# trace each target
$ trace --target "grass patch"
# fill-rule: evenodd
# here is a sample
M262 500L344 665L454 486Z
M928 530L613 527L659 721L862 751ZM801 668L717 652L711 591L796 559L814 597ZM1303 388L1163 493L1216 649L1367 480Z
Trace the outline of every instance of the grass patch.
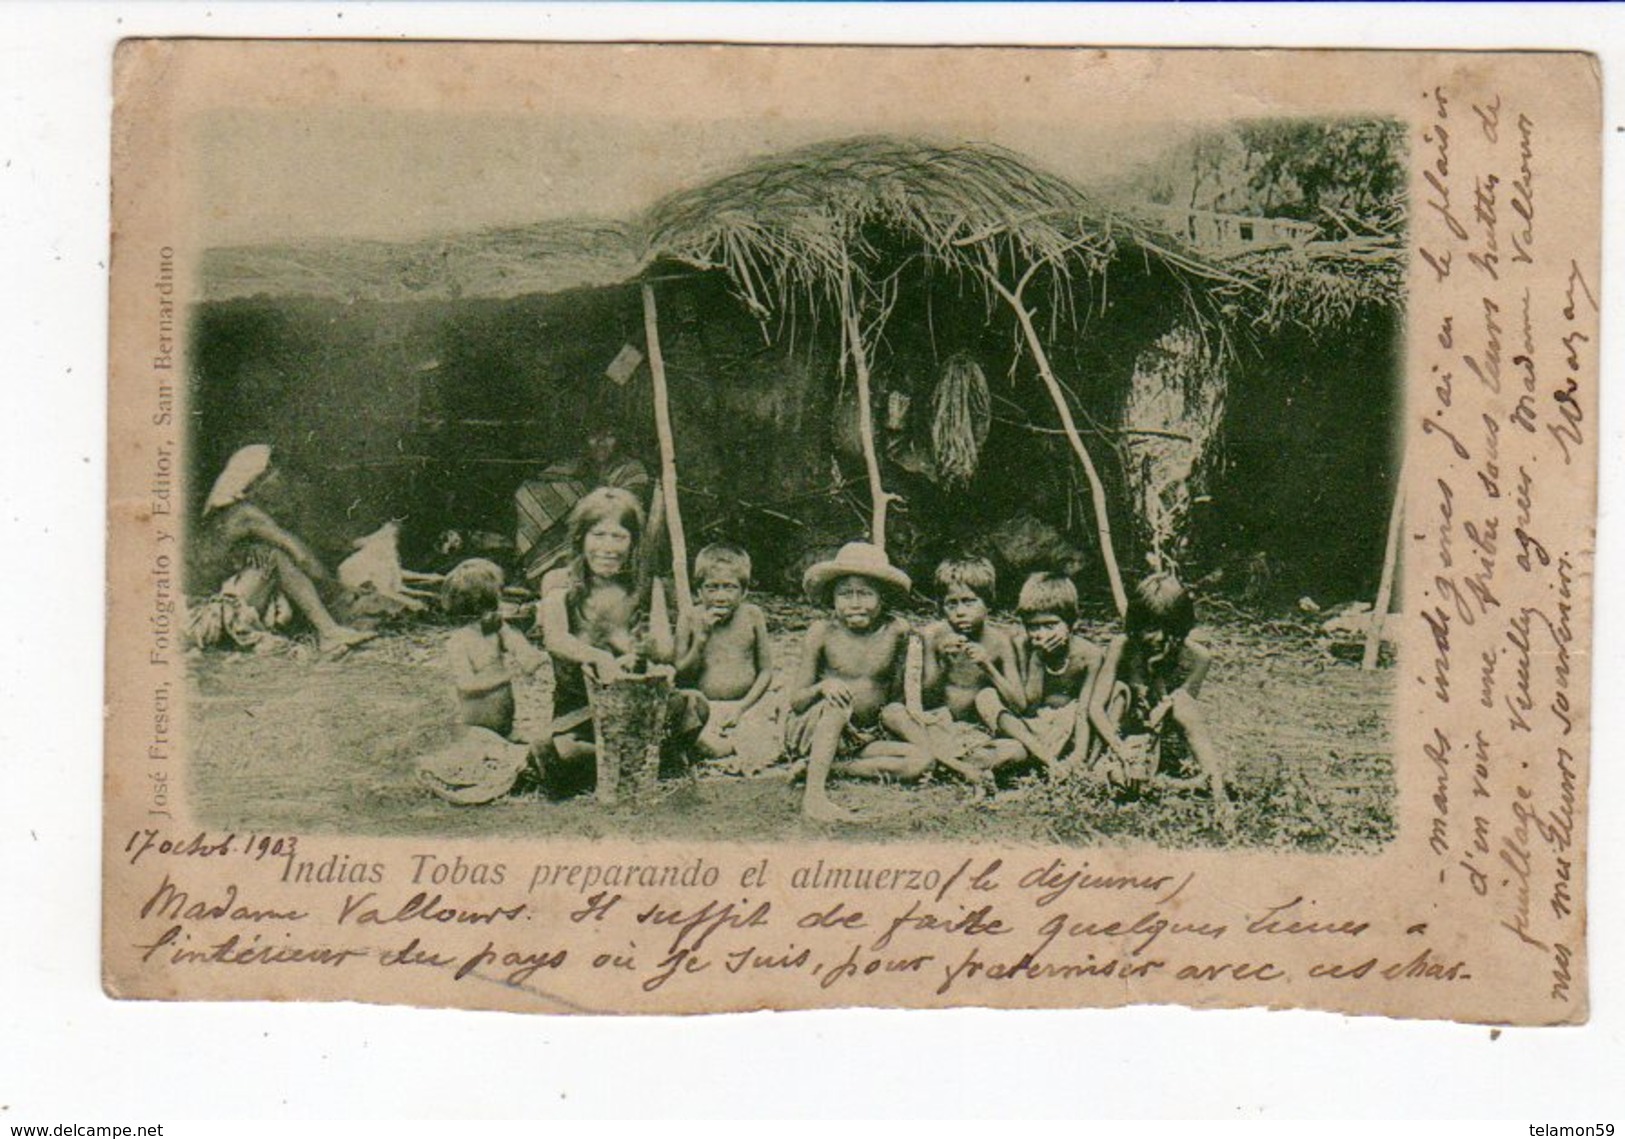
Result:
M1051 784L1027 777L988 800L951 781L906 786L842 783L834 788L840 801L880 817L860 828L834 828L804 821L786 771L748 780L711 773L673 782L653 805L603 808L590 795L562 802L516 796L482 807L455 807L433 798L416 782L416 759L452 736L456 710L443 656L448 627L423 624L392 632L341 660L323 661L301 646L289 655L194 654L187 665L192 739L188 792L195 818L212 828L374 836L619 838L749 842L839 837L853 841L1038 842L1086 845L1146 842L1168 847L1229 846L1317 851L1373 851L1394 837L1395 783L1390 755L1394 670L1367 672L1327 656L1308 625L1218 611L1200 633L1215 651L1215 664L1203 694L1215 736L1237 768L1237 832L1227 839L1218 829L1205 795L1155 792L1126 802L1082 781ZM758 598L767 607L781 675L792 668L812 609L798 603ZM552 681L545 671L520 685L517 736L533 740L546 730ZM1103 644L1110 627L1102 621L1089 630Z

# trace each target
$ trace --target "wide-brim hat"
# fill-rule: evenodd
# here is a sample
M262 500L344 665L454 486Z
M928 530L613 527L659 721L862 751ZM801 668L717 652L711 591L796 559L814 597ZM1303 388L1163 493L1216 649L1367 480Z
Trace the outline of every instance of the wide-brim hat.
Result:
M911 590L912 582L908 575L890 563L882 549L868 542L850 542L841 548L834 559L817 563L806 569L802 585L808 597L817 604L827 603L827 594L833 583L843 577L860 576L904 596Z
M461 805L476 805L491 802L508 794L525 768L529 749L484 728L469 726L464 728L456 740L442 750L420 759L418 763L420 779L431 792L444 800Z
M250 444L239 449L232 455L213 485L205 503L205 512L227 506L244 498L248 490L269 468L271 461L271 446L264 444Z

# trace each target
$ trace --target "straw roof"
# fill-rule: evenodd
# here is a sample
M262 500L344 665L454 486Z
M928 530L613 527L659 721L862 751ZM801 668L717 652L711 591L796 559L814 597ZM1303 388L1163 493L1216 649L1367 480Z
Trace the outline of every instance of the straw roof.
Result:
M874 238L885 233L905 240L909 254L959 270L978 270L993 259L1021 265L1043 264L1064 275L1077 266L1100 273L1113 255L1118 230L1127 228L1070 182L1036 168L1012 152L986 144L941 146L919 141L873 136L821 143L768 157L708 184L672 195L653 208L648 219L649 253L703 269L726 270L746 303L761 314L800 294L815 302L854 264L885 272L884 259L897 251L875 249Z
M870 135L772 154L711 182L668 196L634 224L601 220L558 220L401 243L342 239L210 249L203 256L199 300L216 301L261 295L380 301L513 297L628 283L661 261L726 272L740 298L760 317L800 301L814 307L826 304L848 272L873 283L915 258L973 276L991 271L1010 284L1039 267L1063 284L1076 272L1104 274L1116 254L1127 247L1168 268L1186 286L1187 304L1199 293L1212 297L1205 314L1230 313L1268 331L1293 323L1321 332L1370 307L1398 310L1404 297L1403 208L1356 230L1343 218L1337 238L1237 250L1204 249L1153 209L1097 198L1003 148L986 144L942 144Z
M1257 254L1238 267L1255 285L1249 293L1237 295L1241 311L1253 324L1271 332L1291 324L1321 335L1368 312L1401 310L1404 304L1406 265L1402 240L1397 237L1390 240L1352 240L1312 242L1300 247Z
M1197 267L1199 274L1210 277L1216 307L1248 326L1272 333L1290 325L1321 335L1345 322L1371 312L1403 310L1406 290L1405 228L1408 216L1403 202L1395 200L1370 217L1356 218L1344 213L1329 214L1316 224L1203 213L1198 220L1223 223L1230 233L1246 225L1265 235L1260 242L1204 242L1191 240L1188 222L1197 212L1126 203L1118 209L1139 221L1164 251Z

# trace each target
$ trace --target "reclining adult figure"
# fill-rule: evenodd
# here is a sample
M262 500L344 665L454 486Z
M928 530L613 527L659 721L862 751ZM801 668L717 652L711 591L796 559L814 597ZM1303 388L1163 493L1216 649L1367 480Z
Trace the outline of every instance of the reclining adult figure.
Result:
M263 498L281 479L271 462L271 447L253 443L234 452L208 494L193 541L197 556L195 592L212 591L213 596L193 609L188 628L190 640L201 647L229 642L246 648L264 648L277 642L276 630L286 624L296 610L315 628L319 650L331 653L363 643L375 635L343 625L333 617L317 585L330 577L311 549L295 535L281 526L255 498Z

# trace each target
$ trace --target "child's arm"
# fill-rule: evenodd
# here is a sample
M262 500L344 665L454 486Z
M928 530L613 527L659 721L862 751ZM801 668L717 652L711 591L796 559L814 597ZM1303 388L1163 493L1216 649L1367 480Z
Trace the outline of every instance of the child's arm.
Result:
M700 607L694 607L685 619L680 617L677 623L676 643L677 657L675 666L679 680L691 680L697 678L704 659L705 648L709 638L710 628L705 619L704 612Z
M1200 642L1187 640L1185 648L1188 655L1189 669L1185 678L1179 687L1185 690L1193 697L1199 696L1201 687L1210 668L1212 661L1212 651Z
M888 667L889 674L886 678L887 703L900 702L907 705L909 695L907 690L909 647L917 634L911 623L899 616L893 619L891 632L897 637ZM931 653L928 645L925 651L925 662L921 671L929 676ZM922 684L922 690L929 692L929 688Z
M807 628L803 649L790 690L790 703L794 712L804 712L823 695L820 683L820 673L826 633L824 620L816 620Z
M941 622L932 622L920 630L911 633L919 641L922 653L921 691L923 697L929 697L941 692L942 676L945 671L941 657L940 644L942 638L948 631L946 624Z
M1045 671L1041 655L1029 639L1022 643L1020 651L1021 666L1020 670L1027 707L1032 708L1042 703L1045 695Z
M1079 634L1071 634L1068 649L1070 677L1076 680L1077 686L1075 693L1077 701L1087 709L1090 703L1102 672L1105 655L1096 644Z
M990 627L983 631L983 639L995 642L990 650L982 641L968 641L962 651L965 658L978 667L1010 711L1019 715L1026 710L1025 691L1011 669L1008 639Z
M1094 691L1099 684L1103 655L1097 646L1084 637L1075 634L1070 637L1068 649L1070 660L1082 662L1082 673L1078 680L1076 699L1077 714L1073 740L1075 755L1081 759L1089 755L1093 733L1091 719Z
M575 635L570 629L568 610L568 591L563 588L556 588L549 592L545 592L539 608L539 616L545 644L549 652L567 661L584 666L590 666L604 673L612 674L618 668L617 659L612 653L592 645Z
M1201 686L1210 668L1212 657L1211 651L1198 642L1187 641L1182 647L1180 663L1185 668L1185 674L1180 683L1161 700L1151 714L1152 727L1159 725L1164 717L1174 706L1177 697L1182 693L1194 700L1199 695Z
M924 638L917 632L912 631L906 635L904 650L903 677L903 708L915 722L924 724L924 661L928 651Z
M1028 673L1029 645L1024 626L1018 623L1009 630L1011 674L1021 691L1026 704L1029 709L1034 706L1034 701L1027 689Z
M987 638L995 643L990 651L973 641L966 654L983 669L1000 698L1011 712L1020 715L1027 710L1026 692L1015 666L1014 644L1008 636L997 630L989 630L993 634ZM983 655L978 660L978 654L969 650L980 650Z
M498 636L502 651L523 675L532 675L542 666L544 655L520 632L505 623L499 627Z
M1112 694L1126 641L1126 637L1120 635L1113 638L1102 662L1089 699L1089 720L1105 745L1116 755L1121 756L1124 744L1117 730L1118 725L1112 722L1107 705Z
M772 651L764 614L760 608L753 605L748 607L745 614L751 622L752 634L752 647L756 670L755 679L742 700L739 712L741 717L760 701L770 687L773 677Z
M462 628L454 633L447 646L455 688L459 696L467 698L482 696L511 683L511 679L499 656L493 653L491 666L482 669L479 650L484 636L476 629Z

